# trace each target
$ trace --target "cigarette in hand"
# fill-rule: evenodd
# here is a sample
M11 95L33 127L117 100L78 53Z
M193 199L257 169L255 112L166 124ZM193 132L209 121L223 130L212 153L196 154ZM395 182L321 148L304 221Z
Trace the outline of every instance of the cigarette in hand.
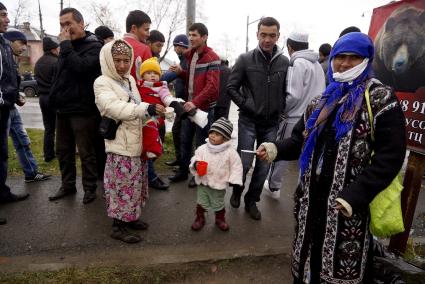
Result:
M257 152L252 150L241 150L241 152L250 153L257 154Z

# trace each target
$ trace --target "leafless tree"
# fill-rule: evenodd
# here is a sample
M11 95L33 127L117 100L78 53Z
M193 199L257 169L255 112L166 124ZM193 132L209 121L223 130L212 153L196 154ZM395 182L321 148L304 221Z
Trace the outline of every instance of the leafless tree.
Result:
M150 0L139 2L134 6L134 1L130 0L126 0L127 8L131 6L131 9L138 9L142 10L147 13L150 17L152 21L151 29L155 29L161 31L164 35L166 39L166 42L163 49L163 54L159 60L162 61L171 49L172 45L172 40L176 33L180 31L184 32L184 26L186 18L185 14L186 0L166 0L160 1Z
M22 22L26 21L30 22L31 18L30 8L30 4L28 0L18 0L17 7L14 11L14 27L17 28L20 22Z
M172 46L172 40L177 30L178 30L184 26L185 20L184 12L185 10L183 4L183 0L168 0L170 5L168 9L163 9L163 11L158 10L158 14L154 13L155 17L156 29L160 30L160 26L163 21L164 17L168 14L168 18L169 22L166 29L167 31L166 38L166 42L163 54L160 59L161 62L170 50Z
M231 39L227 33L223 33L217 40L212 41L212 45L213 49L217 52L220 57L226 58L229 62L231 66L234 61L235 61L235 57L234 56L236 52L235 42L239 42L240 38L235 38Z
M111 30L117 33L121 32L119 27L115 20L114 21L114 16L112 10L107 2L101 2L103 3L95 2L93 1L90 6L91 6L91 11L93 15L92 15L98 25L108 26Z

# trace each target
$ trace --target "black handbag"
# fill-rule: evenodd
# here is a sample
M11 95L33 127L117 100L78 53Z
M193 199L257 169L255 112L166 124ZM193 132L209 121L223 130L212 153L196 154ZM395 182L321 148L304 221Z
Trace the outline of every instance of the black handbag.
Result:
M117 130L120 125L121 125L121 121L116 122L114 119L107 117L102 117L99 127L99 133L104 139L113 140L115 139Z
M116 136L116 133L118 128L121 124L123 122L119 121L117 123L114 119L107 117L103 116L99 125L99 134L105 139L110 140L114 140ZM131 85L129 81L129 92L131 92ZM130 102L131 98L130 96L127 102Z

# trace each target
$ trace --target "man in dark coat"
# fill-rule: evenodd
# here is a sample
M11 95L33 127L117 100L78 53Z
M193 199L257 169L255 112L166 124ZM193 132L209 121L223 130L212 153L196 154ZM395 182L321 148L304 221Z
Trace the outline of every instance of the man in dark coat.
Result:
M331 51L332 47L330 44L327 43L323 43L319 48L319 62L321 65L323 69L326 79L325 78L327 86L329 82L328 81L327 75L329 62L329 55Z
M10 110L14 105L17 99L18 93L18 74L14 64L12 50L8 42L1 34L6 33L9 22L8 13L6 7L0 2L0 83L0 203L4 203L18 201L25 199L30 195L28 193L22 194L14 194L6 184L8 160L8 123ZM6 219L0 217L0 224L6 224Z
M220 56L221 65L220 66L220 90L219 97L217 101L217 105L215 106L214 117L214 121L215 121L221 117L229 118L228 117L230 108L231 100L230 96L227 93L227 85L231 70L229 67L229 62L226 57L222 56Z
M43 40L43 47L44 55L36 62L34 72L38 87L39 101L42 114L45 131L44 134L44 144L43 148L44 152L44 161L49 162L55 158L54 144L56 117L56 109L49 105L49 95L55 73L59 52L59 45L49 37L45 37Z
M20 114L18 110L15 106L12 106L9 113L9 123L8 127L9 135L12 139L13 144L16 151L17 157L25 176L25 182L35 182L47 180L50 176L39 171L39 167L31 149L31 141L26 131ZM18 75L18 86L20 85L19 68L17 63L16 65L17 58L23 54L27 49L27 40L25 34L19 31L9 31L3 34L4 38L10 41L10 45L12 49L13 54L16 58L15 65ZM23 107L25 103L25 98L19 94L16 104L21 107Z
M50 92L51 102L57 109L56 134L56 151L59 161L62 179L62 184L58 191L48 198L52 201L76 193L76 175L75 150L77 144L82 167L82 180L84 193L83 204L92 202L96 197L96 192L98 172L96 155L97 135L100 116L96 106L93 88L94 81L100 74L99 54L103 43L92 33L84 30L84 21L80 12L73 8L65 8L60 13L60 19L61 31L59 35L60 45L60 53L53 85Z
M180 138L181 120L180 116L176 115L173 125L172 129L173 141L175 150L175 154L176 160L164 162L167 166L178 166L180 158ZM189 48L189 41L188 37L184 34L179 34L174 38L173 42L174 50L178 57L180 61L180 66L186 66L186 60L184 54ZM174 72L169 71L162 76L161 80L167 81L169 83L174 81L174 85L175 93L176 97L183 99L185 96L185 81L181 78Z
M265 141L275 141L277 133L279 117L285 106L286 92L286 77L289 61L282 53L276 44L279 37L280 23L272 17L266 17L261 19L258 25L257 37L259 42L258 47L240 56L233 67L227 87L228 94L239 108L238 135L238 151L241 155L243 166L243 182L245 183L247 173L251 167L253 158L240 150L254 150L255 140L258 145ZM269 167L267 163L256 159L255 166L249 188L244 197L246 212L255 220L261 220L261 214L255 203L259 201L263 186ZM240 199L245 186L234 186L232 195L230 200L232 207L236 208L240 207Z
M97 37L103 41L103 44L105 44L113 40L114 40L114 34L112 30L108 27L106 26L100 26L96 28L94 32Z

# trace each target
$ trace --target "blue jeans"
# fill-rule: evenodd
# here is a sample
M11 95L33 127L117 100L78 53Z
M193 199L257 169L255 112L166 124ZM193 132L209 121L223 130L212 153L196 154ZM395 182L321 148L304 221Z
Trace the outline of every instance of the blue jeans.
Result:
M183 119L181 120L180 139L180 153L181 157L179 171L183 173L189 173L189 166L192 155L193 145L193 140L196 135L195 144L196 148L205 143L205 141L208 136L208 132L213 122L214 116L214 108L210 108L208 111L208 124L203 128L201 128L194 123L188 118Z
M9 134L12 139L19 161L25 175L25 178L33 178L37 174L38 170L37 162L34 157L30 148L30 140L27 133L25 129L20 115L18 110L15 108L10 110L9 125Z
M275 142L278 128L278 121L272 125L266 125L254 119L249 118L239 113L238 128L238 147L237 149L241 158L243 166L243 184L245 184L246 176L252 165L254 157L254 154L242 152L240 150L254 150L255 142L257 142L257 147L264 142ZM259 201L265 179L266 179L269 169L269 164L265 161L261 161L255 158L255 165L248 191L247 192L244 198L246 206ZM233 188L240 193L244 190L244 186L241 187L237 186Z
M0 201L7 198L11 194L10 189L6 184L7 175L8 157L8 129L9 114L10 110L8 108L0 106Z
M283 182L282 179L284 172L288 166L288 161L281 161L273 162L270 167L270 170L268 175L269 187L272 191L280 190ZM294 127L297 122L297 120L294 121L293 119L289 121L285 119L280 122L279 129L277 133L277 140L283 140L287 138L291 137L292 131Z
M155 181L158 177L155 171L154 166L154 161L151 159L150 158L147 162L148 168L148 181L151 182Z

